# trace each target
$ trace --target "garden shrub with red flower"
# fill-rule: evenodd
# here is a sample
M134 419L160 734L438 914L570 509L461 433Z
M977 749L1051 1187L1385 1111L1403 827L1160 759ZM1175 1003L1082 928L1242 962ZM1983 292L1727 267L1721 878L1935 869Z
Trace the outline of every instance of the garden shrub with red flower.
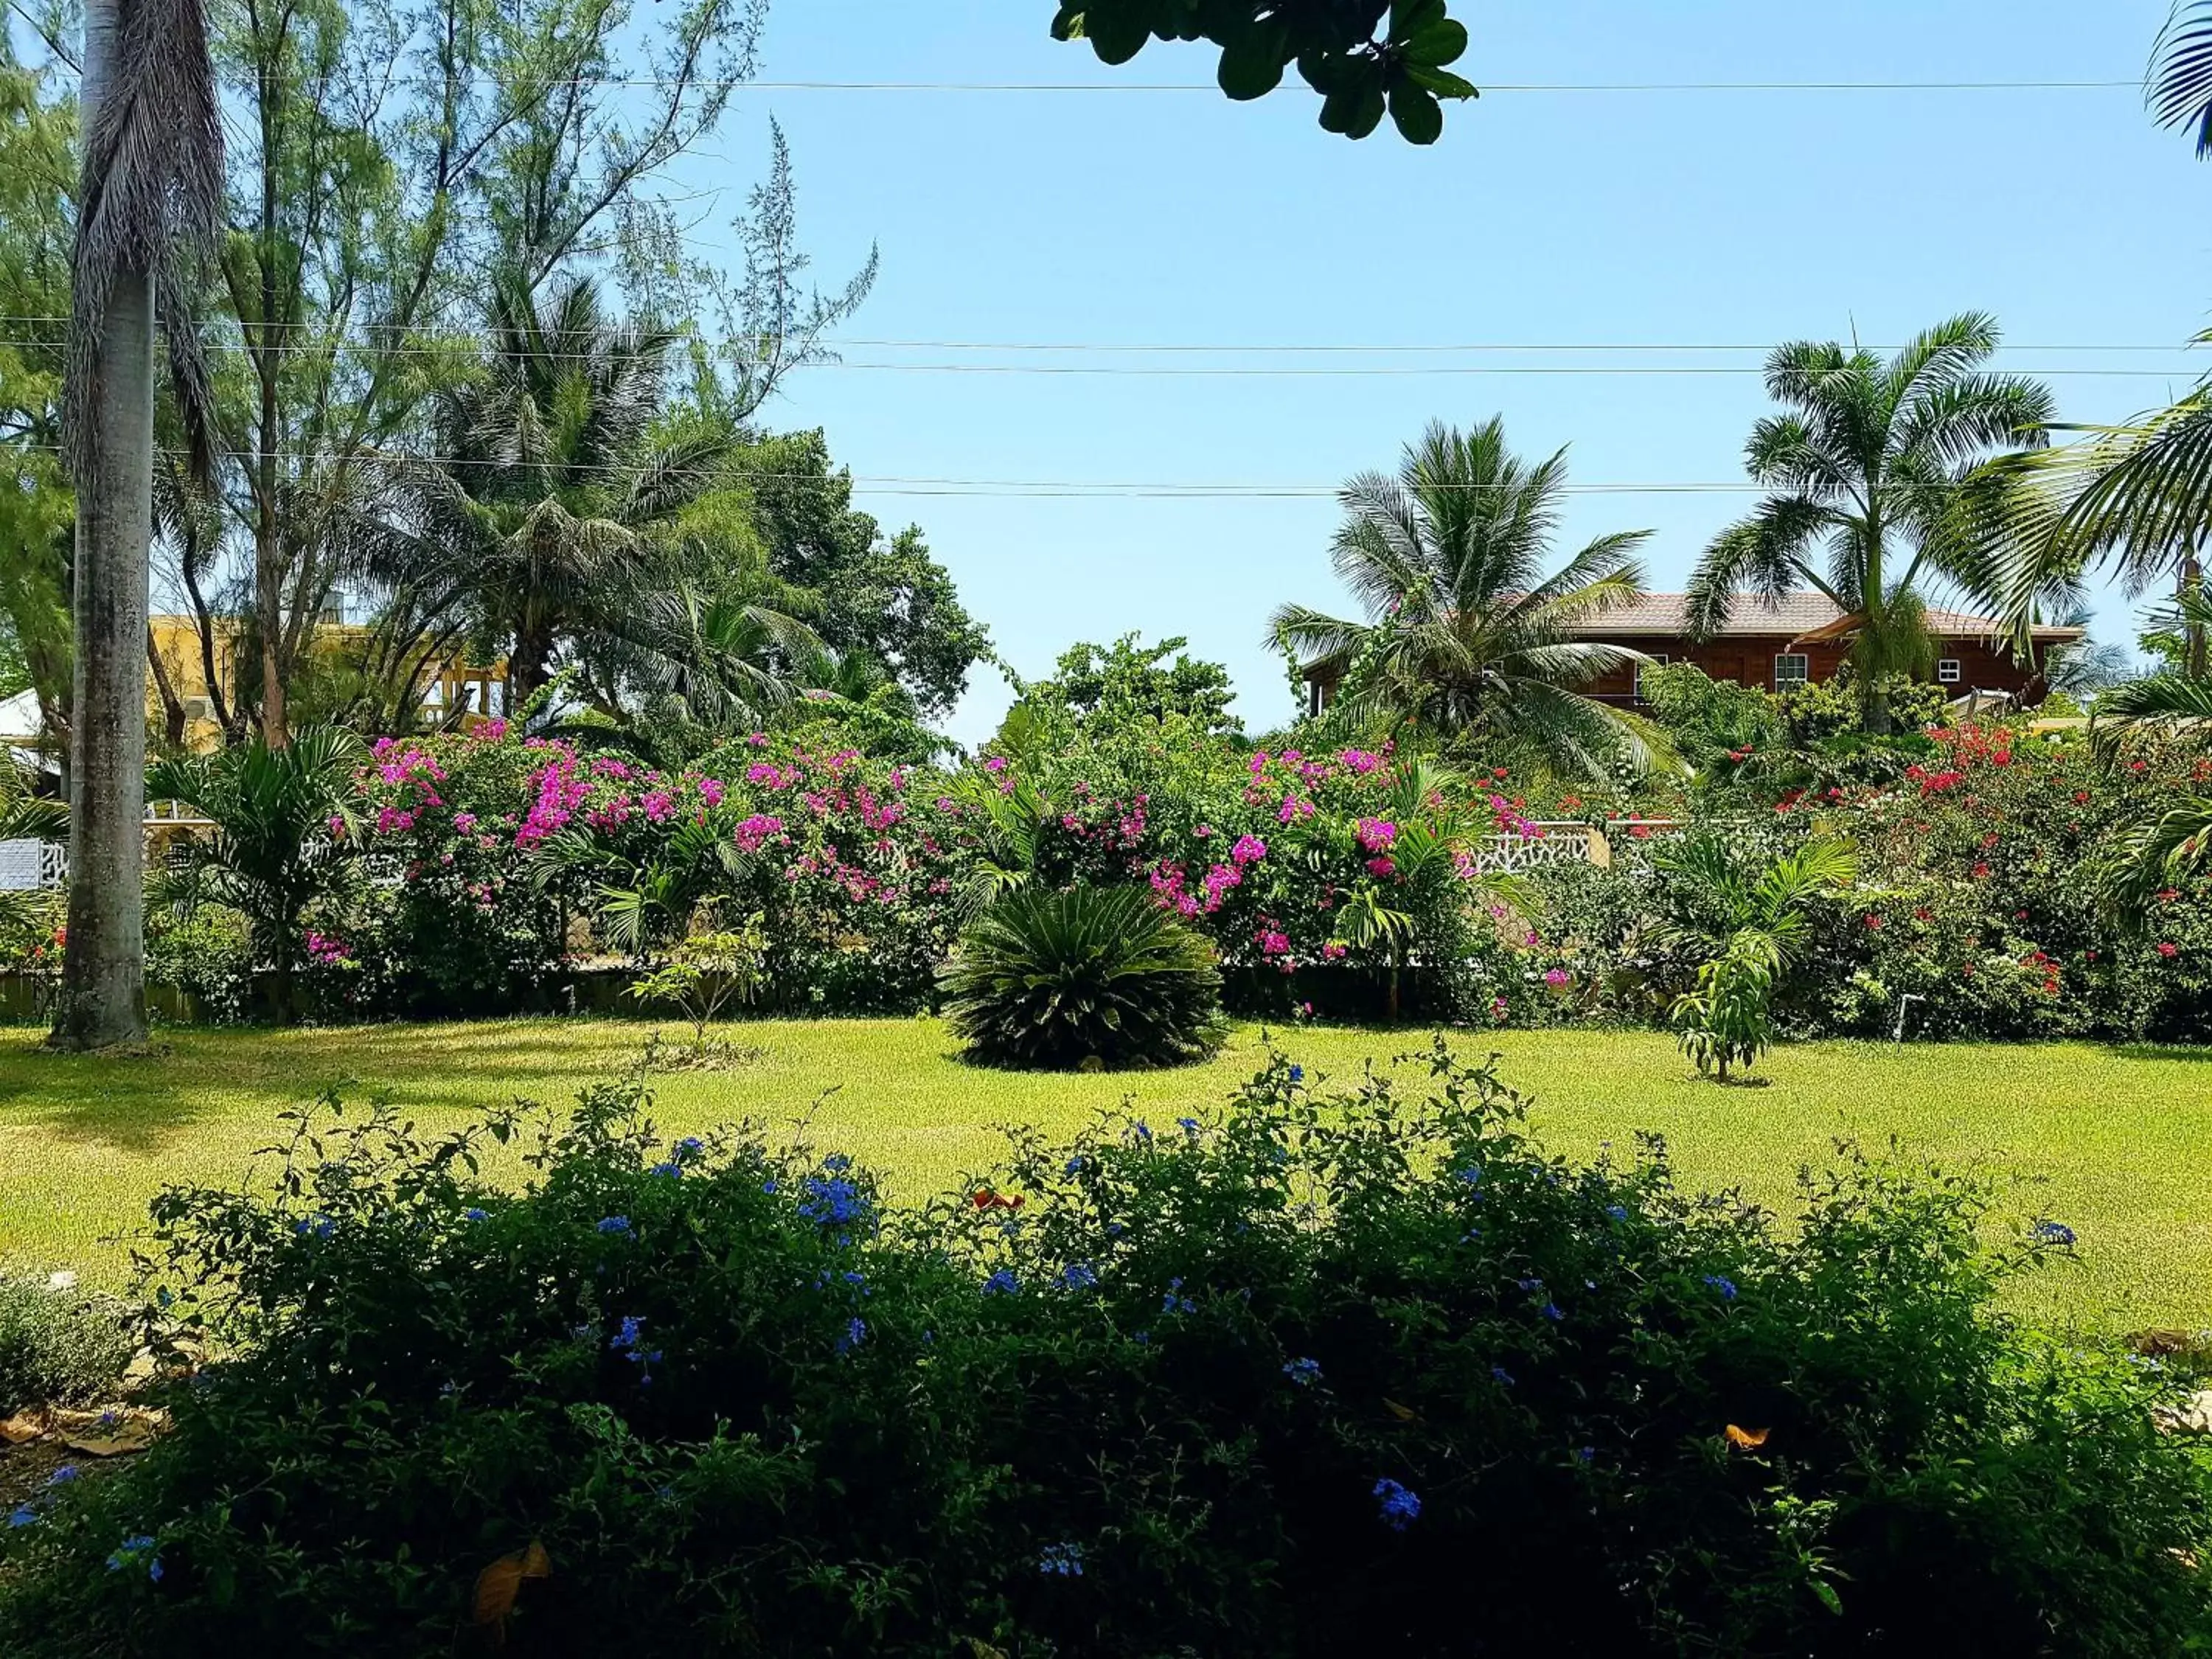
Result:
M1991 726L1936 732L1937 754L1890 787L1857 792L1839 804L1794 803L1780 817L1786 829L1799 830L1826 817L1860 843L1867 877L1850 902L1829 911L1826 945L1831 994L1807 1007L1817 1030L1892 1030L1899 998L1911 994L1907 1029L1924 1036L2003 1037L2090 1036L2200 1041L2212 1036L2212 885L2200 881L2162 893L2147 917L2117 915L2105 901L2099 872L2128 827L2203 787L2206 763L2179 744L2144 744L2118 766L2100 765L2083 743Z
M2080 740L1980 726L1931 733L1929 754L1889 781L1790 791L1765 805L1741 789L1698 801L1694 821L1723 831L1748 862L1826 833L1849 838L1861 854L1857 884L1813 907L1819 973L1795 975L1780 1000L1789 1028L1805 1035L1893 1034L1901 1010L1911 1036L1998 1039L2081 1036L2188 1041L2212 1038L2212 883L2199 881L2160 892L2144 917L2117 915L2105 901L2098 872L2128 827L2203 788L2209 765L2180 745L2143 745L2117 767L2102 766ZM1683 986L1689 966L1654 939L1666 923L1688 921L1695 897L1652 867L1646 842L1606 870L1577 867L1543 872L1534 884L1567 959L1607 994L1603 1005L1626 1019L1650 1022Z

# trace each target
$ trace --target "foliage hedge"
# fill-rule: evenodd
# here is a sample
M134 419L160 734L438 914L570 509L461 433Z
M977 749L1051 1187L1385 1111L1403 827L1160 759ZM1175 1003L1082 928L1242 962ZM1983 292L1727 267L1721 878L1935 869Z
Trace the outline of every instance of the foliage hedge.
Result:
M665 911L641 947L648 957L698 896L738 921L757 916L767 941L761 1012L907 1012L939 1005L938 971L981 897L1024 879L1054 888L1139 886L1213 945L1232 1012L1420 1018L1474 1024L1609 1019L1660 1025L1698 964L1664 939L1698 933L1703 896L1655 868L1648 854L1682 824L1720 832L1754 861L1825 833L1857 845L1863 874L1852 890L1816 908L1818 975L1795 975L1780 991L1785 1030L1811 1035L1911 1035L2002 1040L2063 1036L2190 1041L2212 1036L2212 882L2161 893L2147 919L2117 917L2100 904L2094 872L2123 831L2204 785L2212 763L2188 746L2146 741L2107 766L2080 738L1986 726L1875 738L1848 731L1797 749L1776 700L1677 669L1654 677L1661 707L1700 768L1686 787L1644 785L1601 799L1484 767L1342 744L1313 753L1224 733L1212 693L1188 696L1197 712L1069 711L1038 696L975 762L923 766L862 753L834 722L723 741L678 768L504 728L382 744L360 780L360 855L306 922L309 1006L323 1018L484 1015L566 1007L580 967L636 964L641 949L609 926L617 890L660 893ZM253 1012L252 940L236 915L167 895L149 920L152 971L219 1017ZM1475 856L1559 817L1606 827L1616 853L1611 869L1551 866L1510 894L1477 876Z
M1335 1093L1279 1056L1218 1114L1171 1125L1104 1121L1068 1148L1018 1133L1005 1164L921 1212L887 1212L864 1169L740 1129L665 1145L642 1079L592 1091L565 1121L528 1108L434 1146L392 1118L307 1115L274 1196L179 1189L160 1199L145 1259L155 1317L215 1335L233 1356L173 1389L173 1432L126 1468L45 1494L0 1540L0 1650L31 1657L280 1651L411 1656L503 1640L513 1652L823 1654L1559 1655L2181 1654L2212 1640L2212 1477L2201 1449L2152 1426L2171 1383L2158 1370L2031 1337L1995 1310L1999 1285L2069 1249L2062 1224L2005 1229L1978 1186L1846 1159L1807 1188L1796 1224L1675 1188L1656 1143L1629 1160L1570 1164L1528 1139L1521 1097L1437 1048L1425 1091L1370 1076ZM477 1158L492 1139L530 1149L525 1191L482 1180Z
M1891 1035L1904 999L1908 1035L1941 1038L2203 1041L2212 1036L2212 882L2200 880L2161 892L2146 918L2116 917L2100 902L2098 866L2125 828L2203 786L2212 763L2179 744L2141 744L2108 768L2075 738L1971 726L1935 733L1921 758L1898 761L1885 781L1770 791L1748 784L1699 803L1698 817L1723 827L1748 862L1801 842L1814 832L1845 835L1859 848L1862 878L1855 888L1814 908L1819 935L1808 953L1821 969L1798 978L1784 996L1790 1023L1803 1035ZM1580 994L1559 1015L1652 1021L1694 977L1695 964L1658 943L1659 921L1696 921L1703 896L1654 866L1632 839L1612 869L1547 869L1538 881L1553 945L1537 955L1573 975Z

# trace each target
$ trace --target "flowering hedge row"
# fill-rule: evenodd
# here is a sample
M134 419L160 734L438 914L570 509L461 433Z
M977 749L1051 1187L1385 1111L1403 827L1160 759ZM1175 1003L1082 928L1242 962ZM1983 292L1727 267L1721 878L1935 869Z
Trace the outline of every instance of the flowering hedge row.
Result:
M315 915L308 953L327 1001L368 1012L471 1013L542 1000L577 962L617 954L599 920L611 886L677 880L708 843L720 862L699 890L732 914L760 916L769 951L764 982L775 1006L823 1011L912 1010L932 1000L934 973L965 918L1006 879L1138 884L1214 941L1246 1004L1283 1008L1310 994L1307 970L1366 969L1379 975L1417 959L1454 963L1457 1006L1507 1018L1525 982L1505 910L1476 879L1475 850L1494 833L1539 834L1504 793L1368 751L1249 753L1211 738L1013 757L996 753L949 772L886 763L833 743L752 735L676 774L491 725L470 735L380 743L362 779L362 883Z
M965 921L1012 881L1138 884L1216 944L1233 1008L1255 1013L1396 1012L1478 1023L1662 1018L1697 965L1675 938L1706 902L1653 862L1668 832L1613 827L1614 866L1548 870L1524 894L1504 894L1476 867L1485 845L1544 833L1531 818L1626 813L1557 792L1531 801L1504 771L1450 774L1389 750L1250 750L1170 718L1005 749L954 769L915 768L863 755L830 730L734 740L679 771L490 725L470 735L380 743L361 781L359 876L309 915L306 974L326 1011L437 1017L562 1006L579 967L635 962L708 899L738 921L757 915L768 946L763 1000L787 1012L908 1012L931 1005L936 971ZM2197 884L2161 893L2141 932L2100 910L2090 872L2124 829L2212 781L2212 761L2156 745L2106 769L2080 744L1979 727L1938 732L1873 780L1761 793L1757 756L1687 805L1684 821L1722 832L1750 859L1820 831L1856 842L1863 872L1854 889L1815 908L1817 971L1784 987L1787 1016L1802 1031L1918 1036L2212 1037L2212 890ZM156 927L157 962L211 985L214 959L246 945L204 918L189 927ZM641 936L609 927L621 893L654 920Z
M2148 917L2117 916L2100 902L2096 871L2123 831L2212 781L2212 761L2178 747L2147 746L2108 768L2075 738L1972 727L1934 732L1934 752L1887 782L1789 792L1769 802L1735 791L1710 816L1752 857L1817 832L1845 835L1860 848L1862 873L1854 888L1816 906L1811 964L1786 993L1798 1029L1816 1033L1893 1035L1901 1013L1909 1036L1988 1038L2089 1036L2199 1041L2212 1037L2212 885L2198 881L2161 892ZM1692 916L1698 896L1680 890L1646 858L1647 842L1610 872L1574 871L1546 876L1560 957L1588 993L1578 1008L1647 1018L1686 982L1692 966L1650 943L1652 918Z

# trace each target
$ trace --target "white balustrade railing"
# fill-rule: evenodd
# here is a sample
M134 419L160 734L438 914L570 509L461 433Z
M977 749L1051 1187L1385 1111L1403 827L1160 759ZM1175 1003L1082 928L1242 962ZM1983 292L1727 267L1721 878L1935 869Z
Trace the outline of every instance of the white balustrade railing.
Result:
M67 884L69 869L69 852L66 842L17 841L0 842L0 890L23 890L36 887L57 887ZM214 829L212 821L193 813L174 802L149 803L143 815L149 836L173 832L196 833Z
M1608 867L1624 847L1677 832L1682 827L1674 820L1609 820L1602 828L1579 821L1545 821L1531 823L1532 834L1500 833L1491 836L1474 860L1476 869L1485 873L1516 874L1543 867L1578 862Z

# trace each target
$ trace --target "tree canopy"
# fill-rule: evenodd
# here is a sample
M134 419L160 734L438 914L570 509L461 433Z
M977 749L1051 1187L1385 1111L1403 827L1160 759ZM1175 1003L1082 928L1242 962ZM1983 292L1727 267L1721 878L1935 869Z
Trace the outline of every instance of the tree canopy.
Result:
M1052 27L1055 39L1087 41L1102 61L1115 66L1132 60L1150 40L1205 41L1221 48L1217 78L1223 91L1234 100L1256 100L1275 90L1291 65L1322 101L1318 122L1325 130L1355 140L1370 135L1388 112L1401 137L1416 144L1431 144L1442 135L1442 99L1471 100L1478 88L1449 69L1467 50L1468 29L1449 14L1446 0L1060 0Z

